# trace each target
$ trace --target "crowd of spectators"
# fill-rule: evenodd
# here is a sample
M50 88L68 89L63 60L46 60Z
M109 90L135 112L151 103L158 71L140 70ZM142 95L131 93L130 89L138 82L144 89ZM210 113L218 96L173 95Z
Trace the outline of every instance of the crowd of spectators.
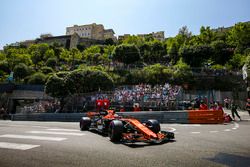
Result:
M117 88L114 92L112 101L123 103L127 103L144 102L150 101L152 99L156 100L157 98L160 102L165 103L166 103L170 100L175 100L180 91L181 87L180 86L172 85L171 85L167 83L163 85L157 85L153 86L146 84L142 84L131 86L121 87Z

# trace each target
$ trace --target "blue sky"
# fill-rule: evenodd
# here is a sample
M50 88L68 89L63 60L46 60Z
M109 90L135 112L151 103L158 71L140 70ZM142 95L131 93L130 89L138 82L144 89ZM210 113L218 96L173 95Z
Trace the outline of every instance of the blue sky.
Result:
M75 24L81 25L94 23L103 24L106 29L111 28L115 31L116 35L120 35L128 33L131 34L148 33L158 31L165 31L165 36L167 37L176 35L181 27L186 25L193 34L198 34L201 26L210 26L211 28L232 26L236 23L241 22L250 21L250 0L0 0L0 49L7 44L29 39L34 39L38 37L43 33L51 33L55 36L65 34L67 26L71 26Z

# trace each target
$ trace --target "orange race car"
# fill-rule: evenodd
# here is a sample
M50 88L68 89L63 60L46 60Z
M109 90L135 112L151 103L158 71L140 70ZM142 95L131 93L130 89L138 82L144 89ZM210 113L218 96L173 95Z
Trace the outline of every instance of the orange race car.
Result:
M142 123L134 118L123 118L115 114L114 110L102 110L104 111L96 112L89 112L87 113L87 117L82 117L80 121L80 129L83 130L95 130L102 133L103 134L107 134L112 142L120 142L118 141L127 142L140 142L159 143L170 140L174 139L174 134L173 132L161 131L160 125L158 121L153 119L146 121L148 122Z

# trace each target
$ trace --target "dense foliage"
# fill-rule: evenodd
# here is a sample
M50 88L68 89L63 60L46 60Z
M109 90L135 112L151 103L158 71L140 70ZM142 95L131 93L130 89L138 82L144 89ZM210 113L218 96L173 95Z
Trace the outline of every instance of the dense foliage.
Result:
M104 45L93 45L87 48L82 42L76 48L68 49L62 47L56 43L50 45L45 43L39 44L34 44L27 47L23 46L6 46L0 54L0 78L1 82L6 81L12 71L14 74L14 81L20 83L41 84L54 82L61 86L58 86L61 90L65 85L61 85L63 79L63 84L70 85L69 93L79 93L101 89L105 90L113 86L113 84L134 84L143 82L153 84L158 84L166 82L171 82L175 84L184 84L189 83L196 88L200 86L196 75L194 69L202 69L236 71L240 71L245 62L249 69L250 51L250 22L239 23L229 28L215 30L202 26L198 35L193 35L186 26L179 29L179 33L174 37L168 38L164 41L159 41L150 36L143 37L135 36L128 36L123 40L116 43L110 40L106 40ZM226 83L219 81L214 83L216 88L221 89ZM67 71L67 76L59 76L58 72ZM61 91L51 95L57 97L63 94ZM47 90L53 90L57 85L55 84L52 88L48 87ZM206 78L202 81L206 82Z

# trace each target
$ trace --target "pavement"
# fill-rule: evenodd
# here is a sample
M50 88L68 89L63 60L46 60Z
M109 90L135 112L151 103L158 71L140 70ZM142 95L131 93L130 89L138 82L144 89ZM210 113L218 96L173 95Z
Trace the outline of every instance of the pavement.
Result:
M28 167L68 167L83 166L94 167L98 166L105 167L135 167L146 167L150 166L159 167L173 166L197 167L203 166L220 167L230 166L231 167L249 167L250 161L250 118L247 112L239 112L243 120L241 121L235 121L225 124L216 124L212 125L206 124L161 124L162 130L167 130L175 133L176 140L160 144L151 145L143 143L130 144L120 143L112 143L108 137L92 132L79 130L79 123L59 122L44 122L6 121L0 120L0 167L7 167L21 166Z

